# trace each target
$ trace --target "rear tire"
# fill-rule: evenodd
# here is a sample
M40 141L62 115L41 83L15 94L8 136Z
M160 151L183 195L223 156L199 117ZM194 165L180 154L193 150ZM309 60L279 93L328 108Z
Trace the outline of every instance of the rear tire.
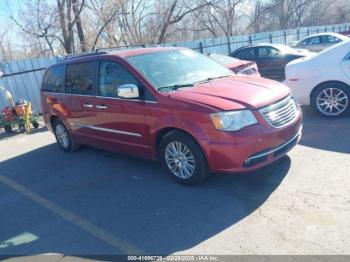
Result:
M66 152L73 152L79 149L80 145L74 142L72 138L70 133L64 124L60 119L56 119L54 122L53 128L56 139L57 142L61 149Z
M350 108L350 87L344 84L336 82L331 82L322 84L316 88L313 92L311 96L311 103L312 107L316 112L325 117L331 118L335 118L344 116L349 114Z
M199 184L205 181L209 175L206 159L200 147L192 137L185 133L180 131L174 131L165 135L162 139L159 146L159 157L162 167L167 170L167 173L176 181L182 184L192 186Z

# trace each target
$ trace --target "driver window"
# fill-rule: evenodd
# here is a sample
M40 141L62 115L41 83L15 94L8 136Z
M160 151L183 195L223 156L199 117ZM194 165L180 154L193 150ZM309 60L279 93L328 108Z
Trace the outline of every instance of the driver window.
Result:
M99 95L106 97L117 97L117 88L122 85L127 84L133 84L139 86L138 82L124 67L119 64L115 62L105 61L101 61L99 69Z
M244 50L239 53L238 53L237 57L240 59L249 61L253 61L255 57L254 50L254 48L249 48Z
M258 56L261 57L278 57L280 55L279 51L273 48L265 47L260 47L258 50Z

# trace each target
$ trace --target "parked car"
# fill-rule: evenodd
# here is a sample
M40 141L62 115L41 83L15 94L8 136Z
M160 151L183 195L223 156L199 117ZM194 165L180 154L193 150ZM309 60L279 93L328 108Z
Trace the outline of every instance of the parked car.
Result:
M228 68L236 74L240 75L260 77L260 74L258 70L257 65L255 62L242 60L228 56L223 55L219 54L208 54L209 57L215 61L223 65Z
M262 77L273 79L279 81L283 81L285 78L284 71L285 73L285 65L292 60L304 57L311 54L306 50L295 50L287 46L278 44L255 44L240 48L231 53L231 56L239 59L256 62L259 71Z
M346 40L330 48L325 50L313 57L304 58L292 61L286 67L286 79L285 83L291 88L297 101L302 104L307 105L311 104L314 109L322 115L329 117L336 117L346 115L349 111L350 87L350 58L349 54L350 46L350 41Z
M320 34L315 34L304 38L292 44L291 47L296 48L303 48L313 52L319 52L340 42L346 40L348 40L348 37L344 35L336 33L318 33Z
M54 133L59 146L66 152L77 150L79 143L159 161L172 177L181 183L193 185L202 181L211 173L245 172L265 166L286 154L299 140L301 133L301 112L291 95L289 88L280 83L261 78L238 77L228 69L201 54L185 48L166 47L153 47L87 54L80 57L68 58L48 68L45 73L41 87L43 116L46 124Z

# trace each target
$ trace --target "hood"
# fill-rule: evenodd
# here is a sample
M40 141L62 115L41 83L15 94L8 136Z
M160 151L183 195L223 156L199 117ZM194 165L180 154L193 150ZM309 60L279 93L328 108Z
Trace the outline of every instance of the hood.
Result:
M194 87L180 89L170 94L170 97L198 102L204 104L223 110L234 110L247 108L254 109L260 108L269 105L282 99L291 93L288 87L281 83L263 78L256 77L258 78L233 76L215 80L207 83L198 84Z

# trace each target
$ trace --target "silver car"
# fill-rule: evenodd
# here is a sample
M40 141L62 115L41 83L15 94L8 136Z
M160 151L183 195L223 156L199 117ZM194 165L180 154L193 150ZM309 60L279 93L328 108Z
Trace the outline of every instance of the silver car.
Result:
M319 52L335 44L336 44L345 40L349 40L350 38L346 36L336 33L318 33L320 34L315 34L302 39L297 42L292 44L291 47L296 48L301 48L306 49L310 51L317 52Z

